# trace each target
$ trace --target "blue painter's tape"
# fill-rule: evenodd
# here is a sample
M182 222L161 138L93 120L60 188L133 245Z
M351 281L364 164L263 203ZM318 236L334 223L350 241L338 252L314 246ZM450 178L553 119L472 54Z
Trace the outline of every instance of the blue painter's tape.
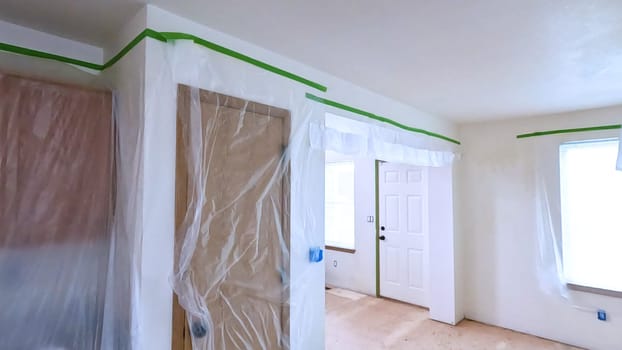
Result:
M323 249L319 247L311 247L309 250L309 258L310 262L321 262L323 259Z

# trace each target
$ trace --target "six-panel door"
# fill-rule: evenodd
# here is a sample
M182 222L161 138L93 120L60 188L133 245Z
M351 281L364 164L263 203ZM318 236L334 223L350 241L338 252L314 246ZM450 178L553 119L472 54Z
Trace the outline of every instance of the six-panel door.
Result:
M380 292L382 296L426 307L428 306L428 237L429 233L428 222L428 192L427 169L423 167L381 162L379 166L379 182L380 264Z

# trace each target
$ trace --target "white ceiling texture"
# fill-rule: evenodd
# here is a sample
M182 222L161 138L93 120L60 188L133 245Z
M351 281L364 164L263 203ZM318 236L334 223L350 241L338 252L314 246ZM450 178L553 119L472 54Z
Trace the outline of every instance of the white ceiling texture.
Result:
M389 1L367 0L260 0L151 0L155 5L337 76L435 115L459 122L466 122L542 114L622 104L622 0L401 0ZM104 45L113 33L141 7L140 0L0 0L0 19L97 45Z

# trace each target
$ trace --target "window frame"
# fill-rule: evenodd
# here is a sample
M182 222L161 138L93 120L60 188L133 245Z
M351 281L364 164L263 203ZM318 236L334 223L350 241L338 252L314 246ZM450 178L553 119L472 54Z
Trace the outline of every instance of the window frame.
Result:
M356 168L357 168L355 159L332 152L327 152L325 162L325 169L329 164L342 163L348 163L352 165L352 182L353 190L352 207L353 211L352 224L352 246L339 244L339 242L327 241L326 228L326 210L327 198L325 193L324 195L324 203L325 209L324 228L325 232L324 239L324 243L325 249L340 252L354 254L356 251ZM326 175L326 168L325 173Z
M568 290L619 298L622 298L622 291L615 290L597 287L574 282L569 282L566 278L565 267L563 263L565 254L569 254L564 250L563 209L563 200L562 161L562 147L566 145L585 143L593 143L613 141L622 142L617 135L615 136L609 132L605 132L600 138L595 135L591 137L565 137L557 144L557 155L556 159L558 172L557 176L558 204L559 213L558 218L560 247L559 252L562 263L562 269L561 273L564 278L564 284Z

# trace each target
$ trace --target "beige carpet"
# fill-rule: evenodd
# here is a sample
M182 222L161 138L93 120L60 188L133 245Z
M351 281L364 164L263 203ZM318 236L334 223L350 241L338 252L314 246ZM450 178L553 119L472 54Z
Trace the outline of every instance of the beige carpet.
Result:
M335 289L326 291L326 350L362 349L366 350L383 349L434 350L438 349L447 350L451 349L460 350L470 349L485 350L533 350L544 349L548 350L577 349L566 345L519 333L470 321L463 321L456 327L437 322L428 319L428 310L394 301L366 296L355 298L356 293Z

